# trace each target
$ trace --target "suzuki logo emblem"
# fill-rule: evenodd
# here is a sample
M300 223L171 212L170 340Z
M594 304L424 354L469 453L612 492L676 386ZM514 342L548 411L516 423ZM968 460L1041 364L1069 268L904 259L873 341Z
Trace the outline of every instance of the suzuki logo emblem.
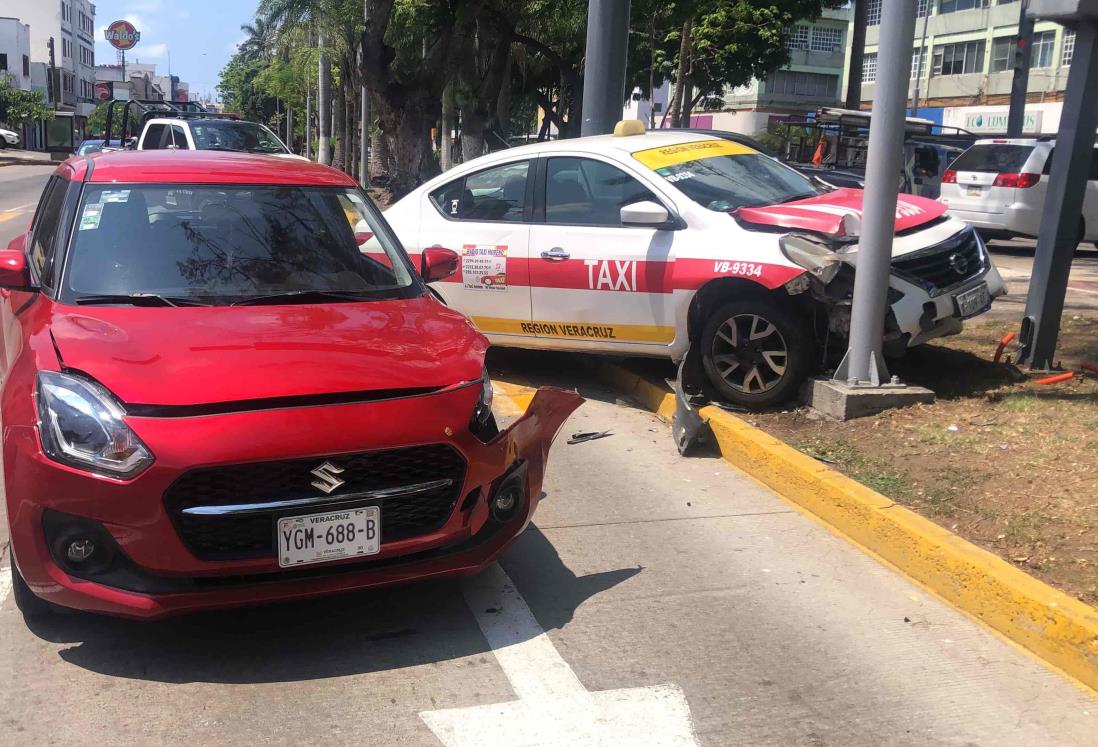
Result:
M319 479L310 484L328 495L346 482L336 476L344 472L345 470L329 461L325 461L317 467L313 469L310 473Z

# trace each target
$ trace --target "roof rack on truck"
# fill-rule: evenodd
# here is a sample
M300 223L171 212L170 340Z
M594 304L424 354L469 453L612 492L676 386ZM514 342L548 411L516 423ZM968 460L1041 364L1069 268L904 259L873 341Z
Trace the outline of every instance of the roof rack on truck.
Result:
M119 145L124 147L130 137L140 134L140 130L148 120L155 118L206 119L239 119L239 115L210 112L198 102L175 102L145 99L131 99L127 100L111 99L108 103L106 130L104 137L103 148L109 147L114 120L116 106L123 105L120 113L121 125ZM136 134L130 131L131 122L138 125Z

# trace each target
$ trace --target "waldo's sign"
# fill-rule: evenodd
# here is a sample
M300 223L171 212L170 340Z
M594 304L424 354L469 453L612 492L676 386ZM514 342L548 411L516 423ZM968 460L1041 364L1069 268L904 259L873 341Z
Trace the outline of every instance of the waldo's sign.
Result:
M140 34L130 22L123 20L119 20L112 23L104 32L105 38L111 45L120 50L128 50L135 46L140 39Z

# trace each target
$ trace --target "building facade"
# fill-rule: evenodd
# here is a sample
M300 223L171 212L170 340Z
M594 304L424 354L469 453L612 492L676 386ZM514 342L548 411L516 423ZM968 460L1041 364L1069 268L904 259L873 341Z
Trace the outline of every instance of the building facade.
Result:
M25 91L31 90L30 28L18 18L0 17L0 74L10 79L15 87Z
M31 62L49 63L49 40L53 38L56 90L52 97L59 111L71 112L78 118L86 117L94 107L95 59L94 55L95 5L87 0L7 0L6 6L14 6L12 14L30 28Z
M1006 127L1021 2L1017 0L918 0L909 92L910 105L919 115L944 125L963 128L975 133L1003 133ZM1024 129L1027 134L1052 134L1058 130L1061 104L1074 49L1075 33L1053 22L1039 21L1034 27ZM867 31L863 69L862 108L871 107L876 79L881 8L881 0L867 0Z

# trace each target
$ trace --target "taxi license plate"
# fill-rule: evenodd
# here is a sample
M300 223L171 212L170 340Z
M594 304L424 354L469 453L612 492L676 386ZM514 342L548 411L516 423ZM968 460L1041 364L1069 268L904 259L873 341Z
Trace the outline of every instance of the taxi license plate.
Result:
M976 187L970 186L966 188L966 195L970 197L978 197L982 196L983 191L982 187Z
M963 319L971 317L983 311L990 303L990 295L986 282L981 284L965 292L958 294L954 297L960 317Z
M380 551L380 507L373 507L282 518L277 521L276 544L280 566L284 568L375 554Z

